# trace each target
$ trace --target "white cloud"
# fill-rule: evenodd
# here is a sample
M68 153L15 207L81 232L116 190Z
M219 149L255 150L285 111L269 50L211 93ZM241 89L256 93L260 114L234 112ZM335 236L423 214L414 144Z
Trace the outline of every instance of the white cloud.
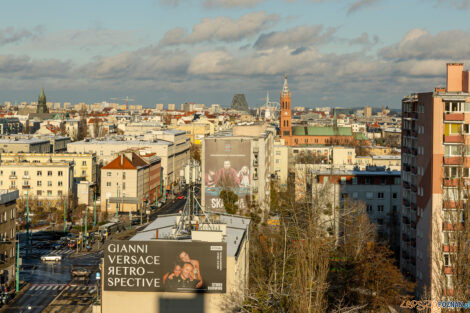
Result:
M406 60L416 59L419 60L433 59L449 61L468 58L470 55L470 32L459 30L452 30L440 32L434 35L423 29L412 29L407 33L399 43L386 47L381 50L381 55L387 59Z
M354 12L371 6L377 3L382 0L357 0L350 5L348 9L347 14L353 13Z
M235 20L228 17L222 16L211 18L206 18L202 19L201 23L194 25L191 34L186 34L183 29L178 27L171 30L166 33L160 42L160 45L194 44L209 41L235 42L254 35L274 24L278 20L278 16L274 14L268 15L264 12L253 12L246 14Z
M27 29L17 29L13 27L8 27L0 30L0 46L8 44L17 43L21 42L25 40L35 38L43 32L43 26L37 26L31 30Z
M299 47L315 45L330 41L332 39L336 29L331 27L325 29L325 27L321 25L316 25L312 26L299 26L283 31L278 31L260 35L257 41L255 42L254 47L259 49L263 49L279 47Z

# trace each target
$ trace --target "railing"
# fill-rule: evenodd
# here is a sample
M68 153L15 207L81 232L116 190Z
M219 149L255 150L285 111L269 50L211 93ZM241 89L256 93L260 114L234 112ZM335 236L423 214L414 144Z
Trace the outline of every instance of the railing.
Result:
M444 135L444 143L463 143L464 141L464 136L462 135Z
M463 121L464 119L464 113L444 113L444 120L447 121Z

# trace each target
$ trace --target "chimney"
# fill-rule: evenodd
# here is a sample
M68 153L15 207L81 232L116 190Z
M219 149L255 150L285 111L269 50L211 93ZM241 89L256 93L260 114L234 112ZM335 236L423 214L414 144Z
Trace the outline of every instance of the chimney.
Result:
M447 92L462 92L463 78L463 63L447 63Z

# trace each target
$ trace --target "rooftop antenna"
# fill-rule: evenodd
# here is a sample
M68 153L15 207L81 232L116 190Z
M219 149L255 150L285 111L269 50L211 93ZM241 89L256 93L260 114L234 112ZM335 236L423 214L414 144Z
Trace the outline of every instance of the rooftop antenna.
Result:
M213 230L213 224L211 221L209 216L197 199L195 191L196 185L196 178L192 176L196 164L196 160L190 159L189 164L189 187L187 193L187 197L185 205L181 213L180 219L179 219L174 236L176 238L188 236L191 232L191 223L196 215L204 215L209 226L209 229ZM202 214L197 214L196 210L197 206Z

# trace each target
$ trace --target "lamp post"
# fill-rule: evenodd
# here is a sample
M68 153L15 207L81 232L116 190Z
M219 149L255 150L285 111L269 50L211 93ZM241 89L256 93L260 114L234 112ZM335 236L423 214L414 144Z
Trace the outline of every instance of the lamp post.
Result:
M97 223L96 218L96 192L95 190L94 197L94 220L93 224L94 228L96 225L96 221Z
M64 198L64 234L66 231L66 202Z
M19 241L19 237L18 235L17 245L16 262L16 287L15 289L17 294L19 291L19 252L20 248Z
M119 185L117 182L117 190L116 205L116 218L118 221L119 205L119 200L118 202L119 196Z

